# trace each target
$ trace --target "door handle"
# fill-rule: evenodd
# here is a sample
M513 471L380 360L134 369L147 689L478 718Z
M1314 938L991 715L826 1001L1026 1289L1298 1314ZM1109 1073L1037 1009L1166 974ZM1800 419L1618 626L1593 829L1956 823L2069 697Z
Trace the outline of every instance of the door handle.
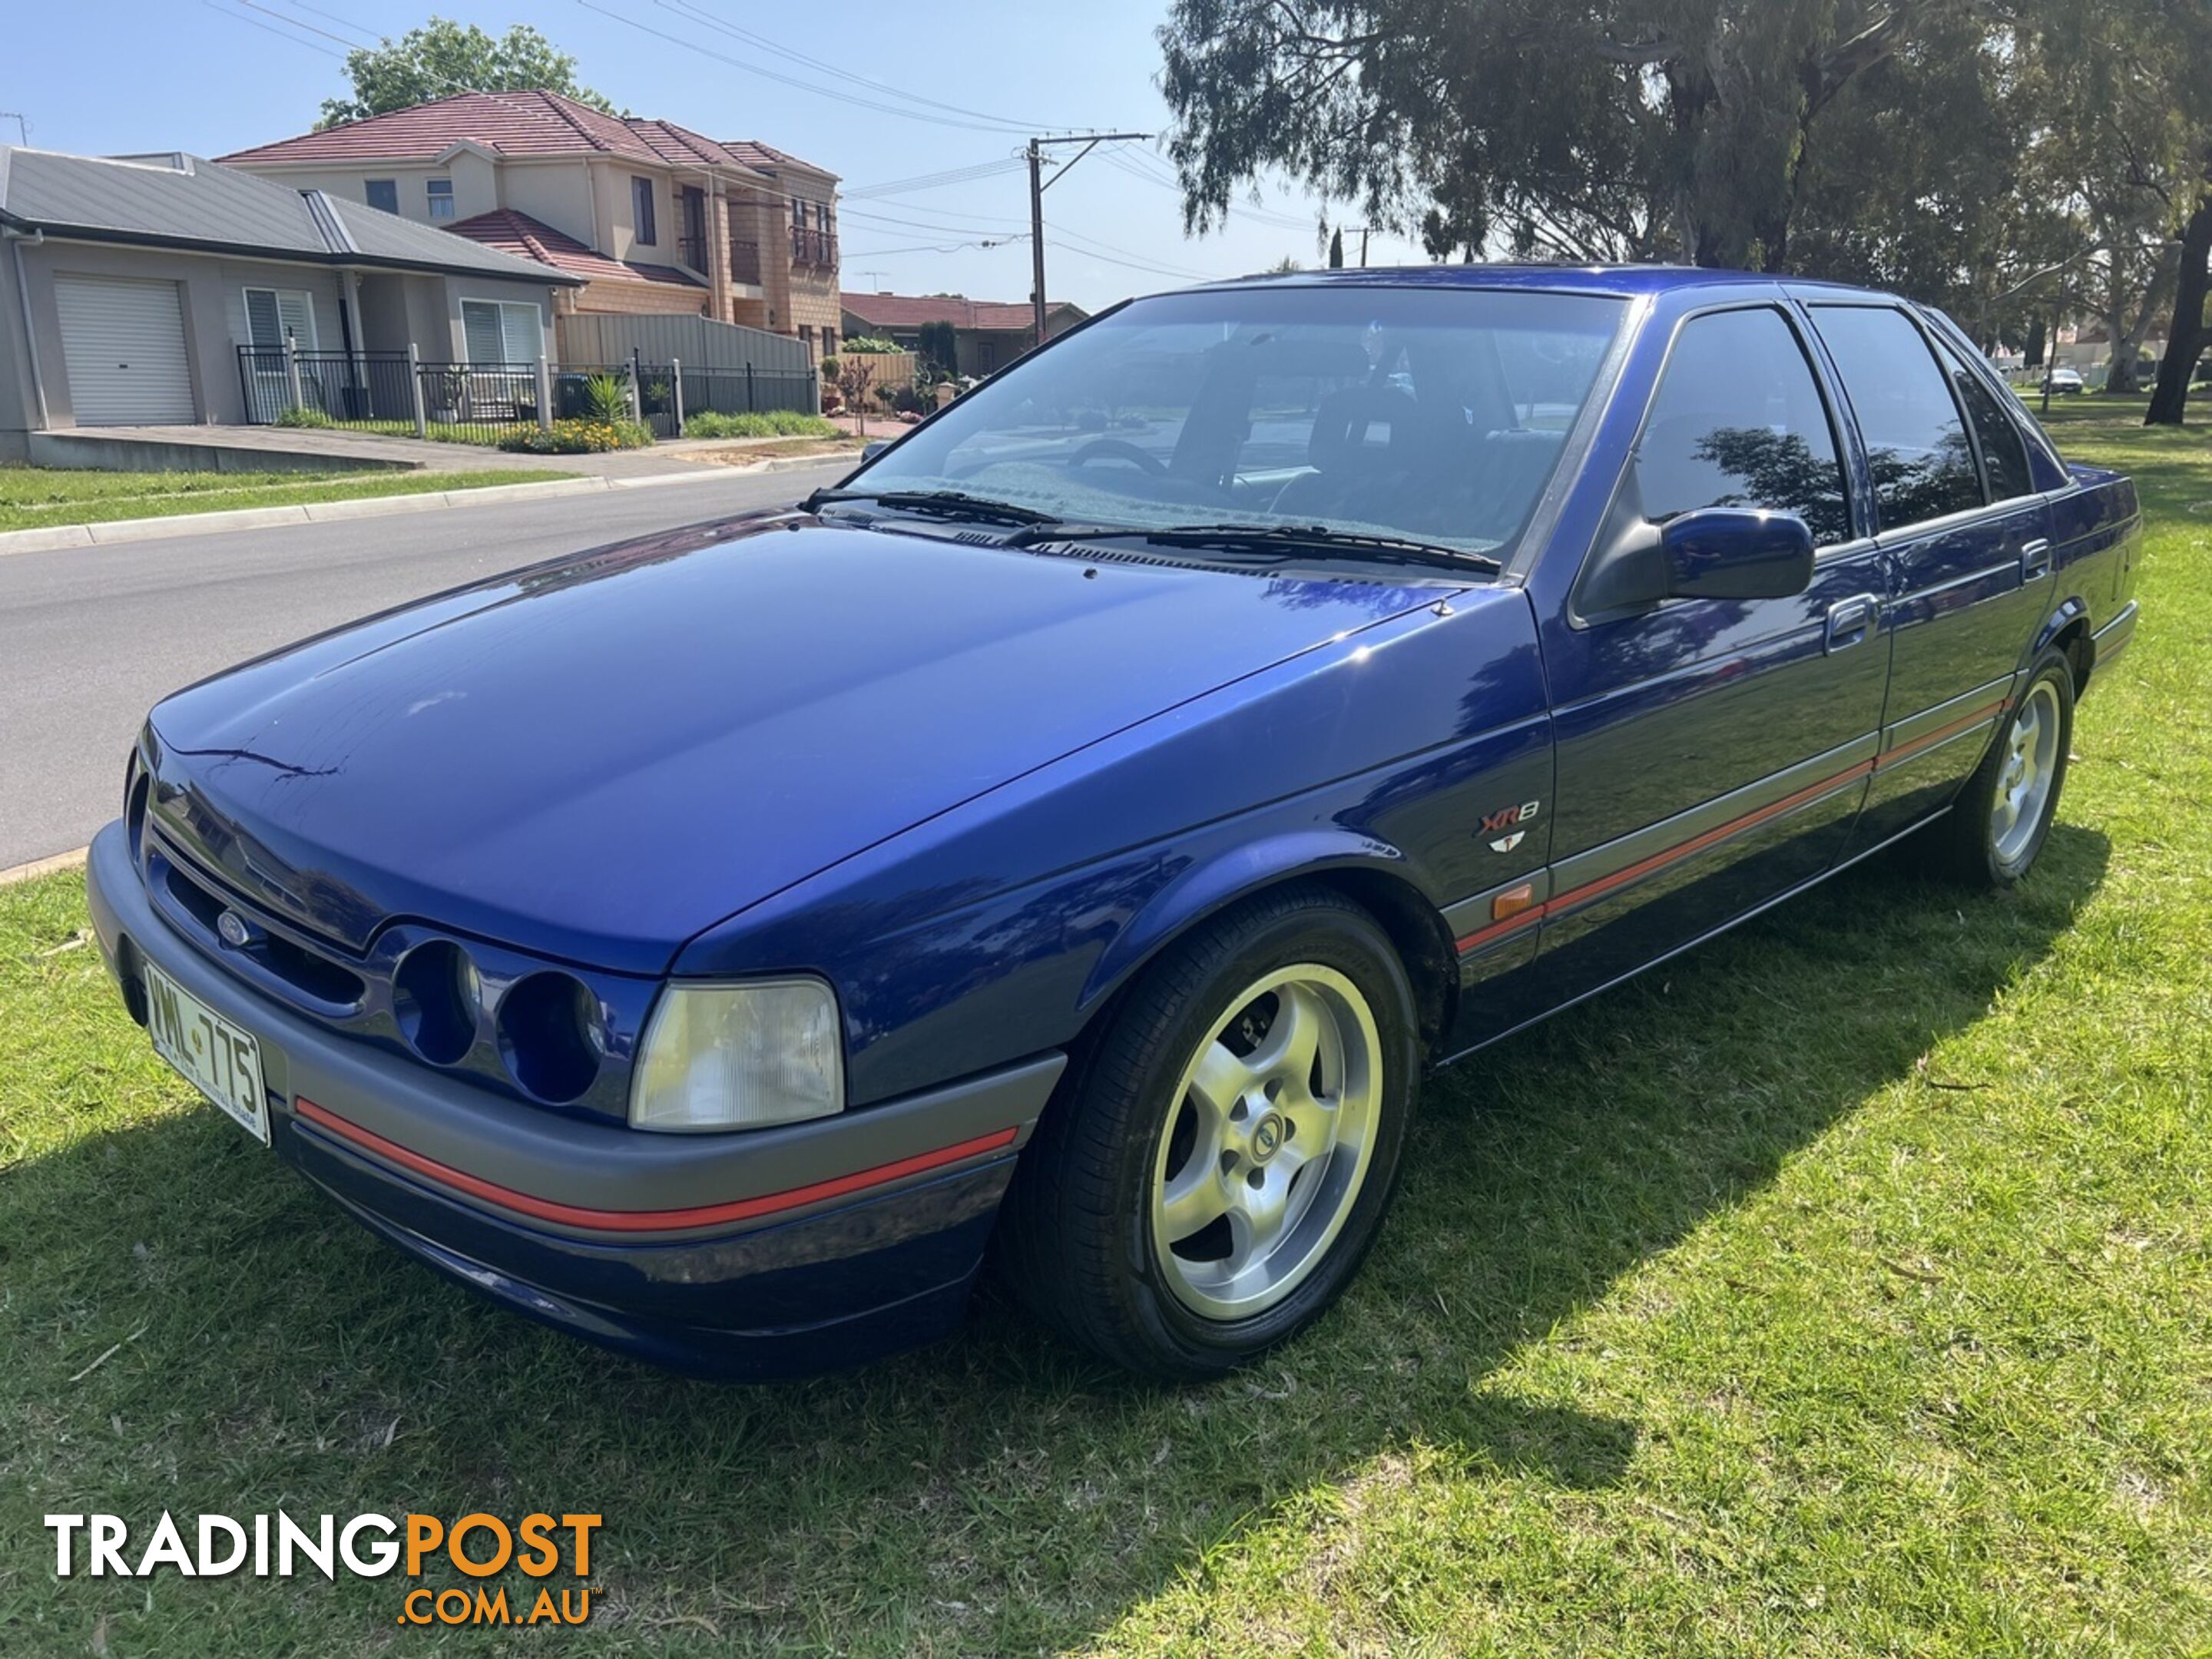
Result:
M1830 606L1826 613L1826 650L1831 653L1864 642L1872 633L1880 616L1881 600L1875 595L1863 593L1839 600Z
M2023 582L2033 581L2051 571L2053 559L2051 545L2047 538L2038 538L2023 544L2021 551L2021 562Z

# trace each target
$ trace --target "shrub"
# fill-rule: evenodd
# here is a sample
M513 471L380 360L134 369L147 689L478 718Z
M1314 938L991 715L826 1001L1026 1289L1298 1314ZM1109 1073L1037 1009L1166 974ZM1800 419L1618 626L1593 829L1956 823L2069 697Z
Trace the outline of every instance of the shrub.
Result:
M331 416L319 410L301 407L284 410L272 422L275 426L295 428L328 428L335 424Z
M602 422L626 422L630 413L627 382L617 374L601 373L590 375L583 382L581 401L585 417Z
M904 349L895 342L885 337L864 336L857 337L848 337L842 343L846 350L856 352L895 353Z
M548 430L532 427L519 428L501 436L495 447L505 452L546 454L565 454L598 453L649 447L654 440L648 427L623 419L608 421L574 419L555 422Z
M831 422L795 410L776 410L756 413L725 413L709 410L690 417L686 422L684 436L708 439L756 438L780 436L836 436L839 430Z

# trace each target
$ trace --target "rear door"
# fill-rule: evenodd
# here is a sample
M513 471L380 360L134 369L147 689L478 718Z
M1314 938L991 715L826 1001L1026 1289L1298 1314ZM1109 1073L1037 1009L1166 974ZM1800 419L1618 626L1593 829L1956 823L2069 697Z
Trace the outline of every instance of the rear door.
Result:
M1699 310L1677 325L1614 501L1653 522L1705 506L1766 507L1799 514L1812 527L1820 553L1808 591L1784 599L1673 599L1626 616L1585 617L1562 605L1543 621L1546 666L1554 702L1557 763L1551 884L1537 970L1555 1000L1579 995L1652 961L1827 869L1841 850L1860 806L1877 740L1888 670L1888 642L1879 624L1883 570L1847 490L1841 434L1793 309L1778 301Z
M1976 376L1905 310L1893 305L1814 304L1809 312L1838 372L1869 469L1888 589L1884 626L1891 639L1892 673L1875 775L1851 851L1874 848L1948 805L1984 752L1991 730L2008 703L2023 654L2051 587L2048 510L2033 487L2021 436Z

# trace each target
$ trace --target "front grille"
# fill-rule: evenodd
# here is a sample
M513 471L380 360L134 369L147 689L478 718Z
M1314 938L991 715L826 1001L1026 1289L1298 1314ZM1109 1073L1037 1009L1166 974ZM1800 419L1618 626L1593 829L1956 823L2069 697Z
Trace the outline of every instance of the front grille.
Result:
M319 953L256 924L247 944L228 947L227 955L248 957L319 1008L349 1012L359 1009L368 989L363 978ZM159 857L167 892L204 929L208 939L220 941L220 918L226 909L244 916L227 898L201 882L170 857Z

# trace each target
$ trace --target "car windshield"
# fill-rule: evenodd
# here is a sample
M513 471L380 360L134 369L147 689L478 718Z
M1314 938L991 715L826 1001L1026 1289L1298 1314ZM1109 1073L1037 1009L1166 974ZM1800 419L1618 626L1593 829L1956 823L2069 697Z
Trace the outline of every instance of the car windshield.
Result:
M1553 293L1346 285L1216 289L1134 301L980 386L851 480L844 495L958 493L969 511L985 501L1088 526L1127 526L1134 532L1190 526L1280 526L1409 540L1497 557L1520 536L1590 392L1626 307L1616 299Z

